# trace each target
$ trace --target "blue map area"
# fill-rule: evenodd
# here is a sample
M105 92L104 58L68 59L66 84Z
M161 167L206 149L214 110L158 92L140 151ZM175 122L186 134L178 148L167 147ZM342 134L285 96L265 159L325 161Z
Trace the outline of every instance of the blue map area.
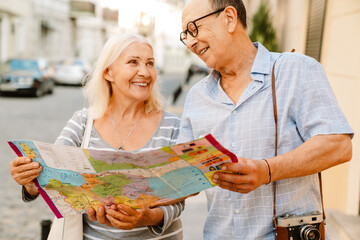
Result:
M50 180L51 179L55 179L63 183L67 183L76 186L81 186L86 183L85 179L79 174L76 172L65 170L55 169L48 167L43 167L43 169L40 174L37 178L38 181L41 186L47 186Z
M68 183L72 185L79 186L83 185L86 181L85 180L81 175L76 172L65 170L55 169L48 167L47 166L45 162L42 158L33 141L12 141L12 143L16 146L23 156L27 156L26 155L20 143L23 143L27 145L36 155L36 157L31 161L38 162L43 168L43 169L39 176L37 178L38 181L41 186L47 186L50 180L51 179L55 179L63 183Z
M212 187L211 183L207 179L200 170L194 167L190 166L171 171L166 173L159 178L154 178L148 179L150 187L151 187L156 195L162 198L166 198L175 199L189 195ZM165 182L166 182L172 185L165 184ZM164 178L164 181L160 180Z

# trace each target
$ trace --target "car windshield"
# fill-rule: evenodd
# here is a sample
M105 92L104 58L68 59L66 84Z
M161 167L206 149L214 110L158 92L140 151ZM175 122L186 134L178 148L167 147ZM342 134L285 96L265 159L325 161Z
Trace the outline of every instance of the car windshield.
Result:
M32 60L11 60L10 63L10 70L12 71L21 70L25 70L38 71L38 65L36 61Z

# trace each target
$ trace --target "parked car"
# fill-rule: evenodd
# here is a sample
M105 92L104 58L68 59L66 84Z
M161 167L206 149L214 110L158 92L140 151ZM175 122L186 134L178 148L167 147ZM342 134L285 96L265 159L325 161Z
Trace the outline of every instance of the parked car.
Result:
M82 85L89 71L89 65L86 61L80 60L71 60L69 61L65 61L57 66L54 75L54 79L56 84L75 85Z
M33 96L38 97L42 96L47 93L52 93L54 88L54 82L50 75L50 71L47 65L47 62L43 59L11 59L1 66L0 87L0 93L7 92L14 92L19 93L30 94Z

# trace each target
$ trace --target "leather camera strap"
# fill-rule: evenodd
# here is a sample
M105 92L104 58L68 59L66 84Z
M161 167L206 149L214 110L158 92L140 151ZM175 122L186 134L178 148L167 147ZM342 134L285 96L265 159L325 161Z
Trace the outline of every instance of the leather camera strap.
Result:
M272 96L273 106L273 110L275 125L275 156L277 156L277 151L278 145L277 147L278 139L278 126L277 107L276 95L275 82L275 64L277 60L275 60L272 70ZM273 215L273 228L275 229L277 228L276 215L276 181L274 181L273 186L274 196Z
M275 81L275 64L277 60L275 60L272 70L272 92L273 110L275 125L276 134L275 135L275 156L277 156L278 142L278 125L277 106L276 96ZM273 228L275 229L277 228L276 217L276 182L275 180L273 184L274 194L273 217ZM320 190L321 201L322 207L323 218L325 221L326 216L325 215L323 200L322 182L321 173L320 171L318 174ZM294 48L291 52L295 52Z

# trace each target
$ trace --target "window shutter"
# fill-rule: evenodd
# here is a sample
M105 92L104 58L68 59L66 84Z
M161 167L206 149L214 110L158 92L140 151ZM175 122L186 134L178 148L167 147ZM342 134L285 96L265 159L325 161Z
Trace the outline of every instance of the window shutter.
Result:
M309 0L309 10L308 21L307 36L305 54L314 58L318 61L320 61L322 42L323 33L325 16L326 10L326 4L327 0Z

